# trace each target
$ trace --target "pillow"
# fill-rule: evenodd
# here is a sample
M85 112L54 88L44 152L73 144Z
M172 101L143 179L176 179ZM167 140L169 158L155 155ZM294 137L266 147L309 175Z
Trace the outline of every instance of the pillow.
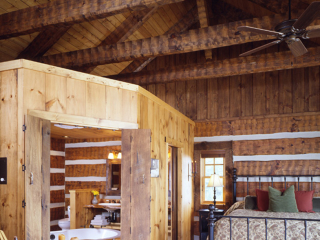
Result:
M299 212L314 212L313 209L313 201L312 203L314 191L295 191L295 197L297 205Z
M257 197L255 196L246 196L245 199L245 207L243 208L253 210L257 210Z
M313 211L318 212L320 212L320 198L313 198L312 203L313 201Z
M267 211L276 212L298 212L297 204L296 202L294 190L294 185L291 185L281 196L281 191L275 189L269 186L269 210Z
M260 190L261 189L256 189L257 203L257 207L258 211L267 211L269 208L269 195L268 191Z

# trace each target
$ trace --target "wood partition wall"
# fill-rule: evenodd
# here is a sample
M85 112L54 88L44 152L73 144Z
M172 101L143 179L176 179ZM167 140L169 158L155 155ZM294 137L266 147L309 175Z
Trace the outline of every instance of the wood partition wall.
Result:
M191 218L193 210L192 193L192 181L188 179L188 164L190 167L193 157L193 140L194 122L189 119L150 93L138 86L55 67L24 60L17 60L0 64L0 91L1 97L0 108L1 112L0 121L1 157L8 157L8 185L0 185L0 214L0 226L10 240L16 235L20 240L34 233L25 228L25 209L21 206L25 196L25 182L29 179L22 170L22 166L25 162L24 151L24 130L25 116L30 115L55 122L76 125L84 125L103 128L130 129L151 129L151 157L160 159L160 178L151 178L151 209L150 218L151 234L142 239L166 239L167 233L167 173L167 148L168 144L178 147L180 152L178 168L180 181L179 190L180 199L179 206L179 239L191 239ZM34 238L30 237L34 240L41 240Z

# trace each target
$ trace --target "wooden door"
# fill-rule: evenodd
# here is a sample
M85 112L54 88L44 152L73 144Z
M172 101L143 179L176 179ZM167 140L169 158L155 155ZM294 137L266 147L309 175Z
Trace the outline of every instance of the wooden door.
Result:
M25 163L26 167L25 176L25 200L26 204L25 209L25 224L26 240L48 240L50 233L50 121L30 116L26 116L25 125L26 125L25 138Z
M177 179L178 173L177 169L178 163L178 149L174 147L172 147L172 182L171 209L171 227L172 225L171 234L171 239L173 240L177 240L178 238L177 233L179 232L177 231L178 225L178 207L177 194L178 190Z
M150 142L151 136L151 129L139 129L135 130L122 130L122 150L121 173L121 239L132 240L150 240L150 212L151 190L150 192L151 180L150 172L151 164L151 146Z

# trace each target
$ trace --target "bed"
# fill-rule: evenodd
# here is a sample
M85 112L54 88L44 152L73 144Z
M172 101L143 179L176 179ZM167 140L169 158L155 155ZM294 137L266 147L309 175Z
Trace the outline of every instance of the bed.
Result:
M209 212L209 233L208 240L245 240L249 239L260 240L270 239L274 240L277 239L300 240L304 239L311 240L320 239L320 198L313 198L313 189L314 181L318 176L311 175L297 176L287 176L283 175L271 176L237 176L235 168L233 171L233 198L234 204L220 220L216 221L213 211ZM239 178L246 179L247 194L249 191L249 186L250 178L258 179L259 183L259 187L257 190L257 196L246 196L244 202L236 202L237 182ZM261 195L261 180L267 177L270 179L269 199L272 212L261 209L261 199L266 199L265 195ZM293 186L279 191L273 189L274 178L282 178L285 187L288 180L297 179L297 188L295 192ZM274 206L274 193L282 195L279 197L275 197L283 200L285 195L289 198L288 202L284 202L283 206L286 212L273 208ZM301 179L305 180L309 178L310 184L310 191L299 191ZM293 212L287 212L287 208L291 208L295 202L297 209ZM305 196L308 194L308 198L298 200L299 193ZM213 210L214 205L210 205L208 210ZM293 202L292 197L298 201ZM310 209L310 200L312 208ZM304 205L307 206L305 210Z

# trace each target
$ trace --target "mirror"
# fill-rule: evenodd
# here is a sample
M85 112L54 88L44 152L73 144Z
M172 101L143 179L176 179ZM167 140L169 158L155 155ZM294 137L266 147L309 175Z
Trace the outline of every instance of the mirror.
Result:
M107 159L106 170L106 194L109 195L116 195L120 196L121 194L121 160L117 159Z

